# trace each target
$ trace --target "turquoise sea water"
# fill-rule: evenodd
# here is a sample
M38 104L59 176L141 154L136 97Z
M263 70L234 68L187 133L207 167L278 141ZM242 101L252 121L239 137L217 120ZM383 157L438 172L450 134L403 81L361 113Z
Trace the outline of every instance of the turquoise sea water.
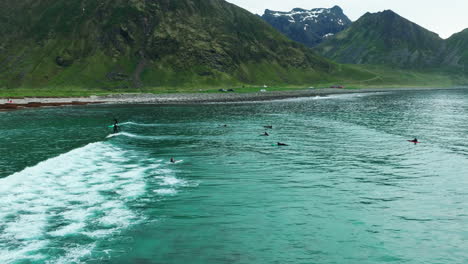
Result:
M468 90L442 90L344 95L242 104L210 104L194 106L116 105L35 109L0 113L0 263L320 263L468 263ZM123 123L123 133L109 137L114 116ZM274 125L269 137L262 137L263 125ZM168 162L172 156L183 161L174 165ZM415 137L423 143L415 145L406 141ZM288 143L288 147L273 146L278 141Z

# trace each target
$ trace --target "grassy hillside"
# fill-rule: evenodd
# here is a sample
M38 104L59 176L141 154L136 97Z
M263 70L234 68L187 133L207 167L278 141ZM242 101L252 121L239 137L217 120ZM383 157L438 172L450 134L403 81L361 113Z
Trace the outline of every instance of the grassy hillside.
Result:
M256 16L236 6L221 0L162 0L156 1L134 0L72 0L3 0L0 5L0 96L27 95L64 96L127 92L186 92L204 90L215 90L222 87L244 90L265 85L279 89L325 86L338 83L354 86L381 85L451 85L465 82L454 69L449 75L402 71L387 67L340 65L318 55L308 48L290 40ZM374 54L373 47L386 44L381 42L371 42L381 35L374 36L373 25L368 26L371 33L362 32L354 36L360 41L369 41L368 52L361 47L363 54ZM423 31L418 38L438 41L438 37ZM461 38L453 38L453 44L462 52L464 43ZM435 43L420 41L418 45L431 51ZM459 65L466 57L457 55ZM343 44L341 48L351 47L351 51L357 47ZM425 54L417 62L430 57ZM353 30L343 34L354 35ZM380 30L386 30L383 24Z
M458 72L462 72L468 75L468 29L465 30L452 36L446 41L447 43L448 51L444 59L443 63L449 66L452 71Z
M342 63L384 65L402 68L411 68L415 69L430 68L440 64L442 55L445 51L445 43L438 35L423 28L409 21L390 10L373 14L368 13L363 16L350 27L322 44L316 49L320 54Z
M155 1L133 0L74 0L25 0L21 1L5 0L0 4L0 50L0 89L33 90L39 93L48 93L54 90L83 91L134 92L153 90L162 90L172 87L178 87L186 90L217 86L233 86L245 84L295 85L330 81L346 77L369 79L368 73L347 67L342 67L319 56L309 49L288 39L254 15L222 0L165 0Z
M357 70L363 71L367 71L375 77L366 80L352 81L349 82L349 86L361 88L362 87L443 87L464 86L468 86L468 75L458 72L454 72L442 71L437 69L433 70L411 70L379 65L348 65L348 67L353 67Z

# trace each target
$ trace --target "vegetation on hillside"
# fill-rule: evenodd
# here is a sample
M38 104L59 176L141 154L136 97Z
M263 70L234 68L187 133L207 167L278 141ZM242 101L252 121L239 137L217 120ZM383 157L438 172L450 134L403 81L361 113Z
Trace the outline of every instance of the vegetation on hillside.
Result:
M388 10L386 11L372 14L368 13L363 16L350 27L320 45L316 50L320 53L332 59L342 63L387 65L402 68L419 68L430 67L440 64L441 55L445 50L445 46L442 39L438 35L423 28L405 19L392 11Z
M410 78L395 78L403 72L387 67L385 72L365 67L338 64L322 57L303 45L290 40L255 15L222 0L162 0L156 1L134 0L21 0L3 0L0 4L0 82L1 95L70 95L125 92L157 92L194 91L226 87L253 87L265 85L279 87L307 87L341 83L359 86L393 84L393 82L411 85L415 82ZM370 27L364 31L354 36L359 41L369 41L369 46L356 47L346 43L340 44L339 49L363 52L372 58L385 51L385 42L371 42L379 37ZM440 41L431 33L425 32L414 26L415 38L420 41L417 47L427 51L414 61L420 63L432 58L434 43ZM431 74L414 73L437 83L451 85L456 82L442 81L449 78ZM450 45L465 53L463 38L454 36ZM350 29L338 37L343 38L355 31L357 23ZM457 56L457 65L467 61L465 56ZM401 42L401 46L411 50L410 45ZM391 30L382 25L381 30ZM374 47L382 47L377 52ZM458 74L454 70L450 76ZM463 78L453 79L463 82Z
M353 74L358 78L366 74L350 68L342 67L319 56L304 46L288 39L254 15L238 7L221 0L167 0L155 1L133 0L75 0L30 0L18 1L7 0L1 4L0 43L0 88L32 88L63 89L71 86L81 89L116 91L137 91L150 87L195 87L228 86L243 84L303 84L329 80Z
M468 72L468 29L453 36L445 41L436 34L400 16L392 11L388 10L380 13L368 13L363 16L350 27L318 46L315 50L319 53L331 59L341 63L386 66L390 75L392 70L402 69L428 73L428 80L432 79L433 74L446 76L451 79L453 83L466 84L465 77Z

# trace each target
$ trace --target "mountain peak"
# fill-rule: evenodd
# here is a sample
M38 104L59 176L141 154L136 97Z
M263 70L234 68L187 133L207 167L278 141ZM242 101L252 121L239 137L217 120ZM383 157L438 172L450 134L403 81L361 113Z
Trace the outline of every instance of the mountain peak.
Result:
M287 36L294 40L302 43L310 47L315 46L327 38L347 28L353 22L345 15L340 7L335 6L332 8L316 8L308 10L301 8L295 8L288 12L280 11L266 10L262 18L271 25Z
M390 9L387 9L383 11L380 13L387 14L395 15L399 16L397 13Z
M390 10L385 10L380 13L380 15L385 16L383 17L394 19L399 19L397 18L405 19L398 14L392 10L388 9Z
M438 63L444 45L442 39L436 34L402 17L390 9L385 11L374 13L367 13L360 18L347 30L330 39L318 47L318 51L331 58L343 63L372 64L384 64L405 67L410 67L417 68L430 66Z
M392 10L388 9L382 11L373 13L369 12L366 12L362 17L358 19L358 21L361 19L372 18L380 19L383 18L400 18L405 19Z
M308 11L308 10L301 8L294 8L294 10L293 8L291 12L304 12Z
M343 10L340 6L336 5L331 8L331 10L334 10L336 12L343 12Z

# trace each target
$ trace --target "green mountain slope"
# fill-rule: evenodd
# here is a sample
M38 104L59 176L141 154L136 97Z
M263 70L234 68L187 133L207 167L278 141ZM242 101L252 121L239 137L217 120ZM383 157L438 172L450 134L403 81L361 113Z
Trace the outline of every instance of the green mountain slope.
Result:
M460 70L465 73L468 73L468 29L466 29L459 33L452 35L447 41L447 53L444 57L443 64L449 66L453 69Z
M321 57L302 45L289 40L253 14L222 0L162 0L156 1L134 0L24 0L20 1L3 0L0 6L0 87L15 88L56 87L61 90L70 87L82 87L92 89L105 89L114 91L148 87L195 87L240 84L301 84L318 82L352 75L355 79L372 77L367 73L337 65Z
M332 59L342 63L384 65L402 68L431 68L440 65L445 49L445 42L436 34L427 30L420 26L400 16L392 11L389 10L377 13L367 13L345 30L321 44L316 50L321 54Z

